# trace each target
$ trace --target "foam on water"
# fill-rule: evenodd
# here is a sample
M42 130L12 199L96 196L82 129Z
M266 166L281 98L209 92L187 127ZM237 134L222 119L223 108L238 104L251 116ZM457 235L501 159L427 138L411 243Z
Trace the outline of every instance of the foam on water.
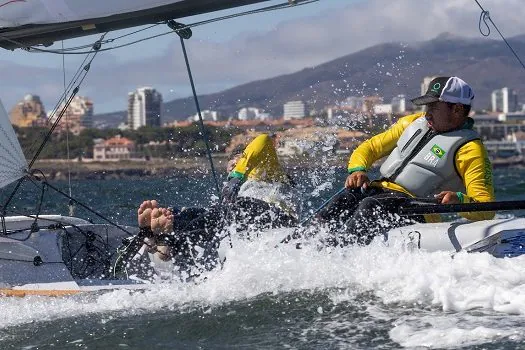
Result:
M501 339L514 339L524 333L522 323L525 312L525 256L513 258L497 259L487 254L456 254L453 259L447 252L428 253L419 251L407 251L401 247L386 247L378 241L368 246L318 251L314 244L298 249L292 244L275 247L275 243L286 234L283 230L254 241L234 241L234 248L227 252L227 262L222 270L208 273L206 281L197 284L176 282L154 285L147 291L116 290L102 294L59 298L32 297L19 298L0 298L0 307L3 316L0 320L0 328L32 322L100 313L103 323L114 317L114 311L123 316L165 309L183 312L200 308L204 311L231 301L245 300L263 293L279 294L285 292L303 290L328 290L333 304L363 303L357 298L367 292L377 300L368 305L368 311L372 318L391 322L390 338L403 346L450 346L460 344L474 344Z

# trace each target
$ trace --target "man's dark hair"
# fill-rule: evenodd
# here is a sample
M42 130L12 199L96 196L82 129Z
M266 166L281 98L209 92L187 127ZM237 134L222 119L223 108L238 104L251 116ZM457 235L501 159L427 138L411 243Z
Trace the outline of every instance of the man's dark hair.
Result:
M468 117L471 110L472 105L466 105L462 104L464 113L465 118L466 117Z
M463 114L464 117L468 117L471 110L471 105L459 104L462 106ZM458 103L453 103L447 102L448 107L451 109Z

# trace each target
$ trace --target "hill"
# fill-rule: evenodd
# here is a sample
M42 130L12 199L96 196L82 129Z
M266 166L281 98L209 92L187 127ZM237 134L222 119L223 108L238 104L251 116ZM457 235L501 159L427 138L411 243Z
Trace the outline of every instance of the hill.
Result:
M319 109L353 95L369 95L378 94L385 97L385 102L399 94L404 94L410 97L419 95L422 78L429 75L458 75L470 83L476 92L475 108L480 109L489 107L490 101L490 94L493 90L504 86L525 92L525 72L503 41L486 38L464 38L444 33L432 40L410 44L404 43L388 43L377 45L314 67L308 67L294 73L248 83L216 93L199 96L201 108L217 110L226 115L235 115L240 108L249 106L263 108L276 116L282 115L282 105L289 100L304 100L310 109ZM196 112L192 97L165 102L163 106L163 122L181 120ZM508 39L518 54L525 60L525 34ZM116 113L124 120L126 111L110 113L114 118ZM105 115L96 115L96 119L104 119Z

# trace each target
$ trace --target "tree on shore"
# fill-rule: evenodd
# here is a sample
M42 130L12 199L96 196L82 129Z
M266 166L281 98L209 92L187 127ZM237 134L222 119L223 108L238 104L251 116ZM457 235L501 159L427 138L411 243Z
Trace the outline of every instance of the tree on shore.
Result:
M78 158L93 158L93 152L94 138L108 139L115 136L120 135L134 141L138 150L143 152L146 156L163 158L205 155L205 145L198 125L194 124L186 127L175 128L143 127L137 130L101 129L84 129L77 135L62 133L53 134L40 154L40 159L66 159L68 152L71 159ZM49 129L40 127L29 127L23 128L14 126L15 130L25 155L27 159L31 159L43 141ZM207 126L207 134L210 147L213 152L223 152L230 142L231 138L242 131L238 129Z

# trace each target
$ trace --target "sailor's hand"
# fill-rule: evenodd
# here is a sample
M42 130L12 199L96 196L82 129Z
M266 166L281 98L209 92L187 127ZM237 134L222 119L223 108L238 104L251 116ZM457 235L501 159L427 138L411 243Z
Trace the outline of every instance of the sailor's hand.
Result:
M442 191L434 196L438 202L438 203L443 204L457 204L461 203L456 192L450 191Z
M229 179L229 180L224 186L222 190L222 201L224 204L228 203L232 203L235 201L241 185L241 181L239 178L233 177Z
M347 178L345 182L345 187L348 188L357 188L362 187L363 189L367 189L370 182L370 181L365 171L357 171L352 173L347 177Z

